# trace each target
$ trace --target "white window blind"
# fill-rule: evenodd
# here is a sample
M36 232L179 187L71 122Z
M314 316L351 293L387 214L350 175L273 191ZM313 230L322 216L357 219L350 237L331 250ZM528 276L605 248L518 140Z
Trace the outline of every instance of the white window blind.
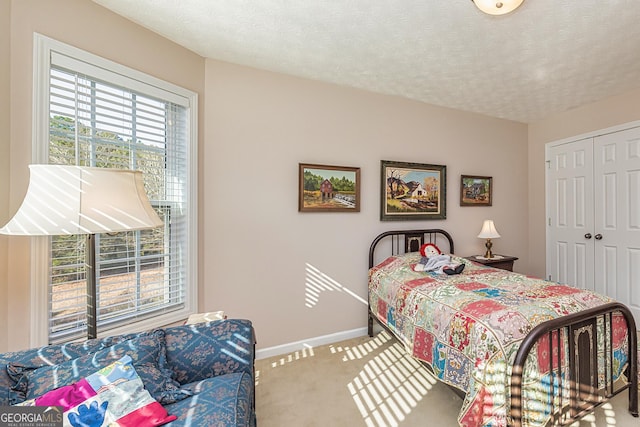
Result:
M193 262L190 258L189 232L194 228L189 186L191 165L190 99L159 87L66 55L50 52L48 109L49 113L48 163L98 167L142 170L148 198L165 224L157 229L98 235L96 239L97 281L98 298L97 311L98 333L120 326L182 310L189 307L189 272ZM85 236L52 236L49 253L50 267L48 290L48 335L50 343L62 342L86 336Z

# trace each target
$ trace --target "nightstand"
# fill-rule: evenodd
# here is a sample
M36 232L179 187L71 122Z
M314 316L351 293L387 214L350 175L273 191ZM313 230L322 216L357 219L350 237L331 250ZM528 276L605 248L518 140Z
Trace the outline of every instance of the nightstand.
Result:
M503 255L499 255L495 254L494 258L488 259L479 258L478 256L470 256L465 258L469 260L488 266L509 271L513 271L513 267L514 261L519 259L516 257Z

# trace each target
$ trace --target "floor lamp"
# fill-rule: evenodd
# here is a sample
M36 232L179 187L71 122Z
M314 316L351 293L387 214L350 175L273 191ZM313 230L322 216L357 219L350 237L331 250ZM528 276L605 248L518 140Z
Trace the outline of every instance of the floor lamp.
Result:
M141 171L60 165L40 165L30 165L30 179L28 189L22 204L12 219L0 230L0 234L30 236L43 236L87 234L86 257L87 309L87 335L89 339L97 337L97 274L96 265L95 234L101 233L130 231L157 227L163 224L151 205L146 195Z

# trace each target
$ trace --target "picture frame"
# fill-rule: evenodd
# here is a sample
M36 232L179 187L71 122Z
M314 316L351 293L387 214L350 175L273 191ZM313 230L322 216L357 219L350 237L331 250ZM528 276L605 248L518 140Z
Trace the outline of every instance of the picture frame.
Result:
M492 206L492 198L493 188L492 177L468 175L461 175L460 194L460 206Z
M360 168L340 166L299 163L299 195L298 212L360 212Z
M381 160L381 208L380 217L381 221L446 219L446 166L442 165L427 164Z

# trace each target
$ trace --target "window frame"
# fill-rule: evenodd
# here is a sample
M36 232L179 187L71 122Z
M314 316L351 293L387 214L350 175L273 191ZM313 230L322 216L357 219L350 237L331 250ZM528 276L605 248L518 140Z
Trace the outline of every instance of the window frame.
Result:
M198 183L197 140L198 95L194 92L69 45L34 32L33 71L32 163L47 163L49 142L49 92L51 61L51 55L60 54L78 61L82 61L115 74L159 88L187 101L189 134L189 143L187 147L187 173L186 177L188 216L185 247L187 251L186 258L185 299L183 308L146 319L134 321L126 325L113 328L98 334L98 337L139 331L163 326L182 321L197 311L198 273L197 205ZM48 298L49 267L51 262L49 253L50 237L33 237L31 243L31 273L30 290L31 294L30 335L30 344L34 347L48 344L48 331L49 309Z

